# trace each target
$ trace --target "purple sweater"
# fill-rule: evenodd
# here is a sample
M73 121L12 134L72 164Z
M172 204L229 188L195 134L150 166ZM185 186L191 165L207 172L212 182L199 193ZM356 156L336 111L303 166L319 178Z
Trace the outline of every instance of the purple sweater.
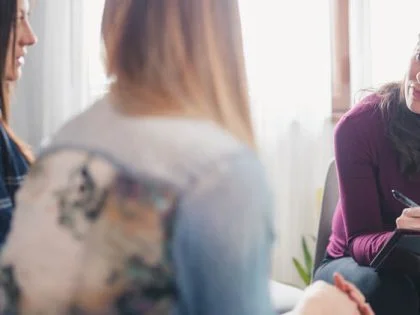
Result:
M396 227L395 221L405 207L392 197L391 190L396 189L415 201L420 203L420 173L411 179L403 175L399 170L397 153L387 136L385 123L378 105L380 98L376 95L371 95L366 98L348 112L336 126L335 135L335 153L339 182L340 196L332 224L332 233L327 250L329 255L336 258L351 255L360 265L368 265L390 237L392 232Z

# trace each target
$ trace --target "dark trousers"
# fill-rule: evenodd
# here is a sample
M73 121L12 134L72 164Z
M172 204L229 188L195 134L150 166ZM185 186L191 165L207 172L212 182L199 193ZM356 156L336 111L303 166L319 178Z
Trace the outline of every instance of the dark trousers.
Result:
M358 265L352 258L347 257L336 259L328 259L319 267L314 276L314 280L323 280L332 284L334 272L339 272L349 281L356 285L365 296L367 300L371 305L376 315L420 315L419 308L420 301L419 297L420 287L420 280L415 278L400 274L382 272L378 273L372 268Z

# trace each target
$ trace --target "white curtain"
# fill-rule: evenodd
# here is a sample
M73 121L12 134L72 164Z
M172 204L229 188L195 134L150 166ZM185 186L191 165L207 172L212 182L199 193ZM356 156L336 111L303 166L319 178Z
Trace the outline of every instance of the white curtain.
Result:
M29 49L23 77L17 85L12 112L12 125L18 134L37 150L41 144L67 120L85 108L100 91L105 82L102 68L97 69L101 62L99 52L100 43L99 31L103 0L38 0L33 7L31 21L33 27L39 38L38 45ZM98 84L98 78L102 79L102 84Z
M296 284L302 284L292 264L292 257L302 258L300 242L302 236L316 236L320 205L320 197L328 164L333 156L332 146L331 95L330 23L329 14L329 0L297 0L293 1L273 0L240 0L241 11L254 123L261 155L271 180L276 204L276 224L277 240L274 253L273 276L278 280ZM309 245L313 241L308 237Z
M417 13L420 12L420 1L416 0L401 0L397 1L393 0L351 0L351 36L352 78L352 92L355 97L361 89L377 87L384 83L398 80L402 80L409 65L409 59L419 39L420 29L420 20Z

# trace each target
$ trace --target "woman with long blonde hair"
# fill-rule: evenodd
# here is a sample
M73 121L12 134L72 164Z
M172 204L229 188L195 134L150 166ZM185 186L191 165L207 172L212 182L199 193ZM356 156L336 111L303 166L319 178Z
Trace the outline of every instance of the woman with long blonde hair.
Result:
M273 224L271 198L263 169L255 152L248 103L238 7L236 0L106 0L102 28L108 76L113 80L108 94L61 129L34 165L23 188L18 195L18 204L12 230L2 256L2 277L6 300L4 309L29 314L180 314L254 315L273 314L269 291L270 253L273 240ZM295 314L320 314L328 301L336 301L344 311L333 314L359 314L356 303L334 287L319 282L296 309Z

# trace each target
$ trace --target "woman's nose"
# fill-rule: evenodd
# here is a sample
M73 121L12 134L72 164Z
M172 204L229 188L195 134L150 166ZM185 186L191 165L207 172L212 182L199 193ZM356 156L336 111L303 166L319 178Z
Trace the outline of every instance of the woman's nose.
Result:
M22 35L23 35L21 39L21 44L25 46L30 46L35 45L38 39L32 28L28 23L26 26Z
M417 83L419 83L420 85L420 72L418 72L416 76Z
M31 27L29 27L27 37L27 45L30 46L35 45L37 43L38 39L36 35Z

